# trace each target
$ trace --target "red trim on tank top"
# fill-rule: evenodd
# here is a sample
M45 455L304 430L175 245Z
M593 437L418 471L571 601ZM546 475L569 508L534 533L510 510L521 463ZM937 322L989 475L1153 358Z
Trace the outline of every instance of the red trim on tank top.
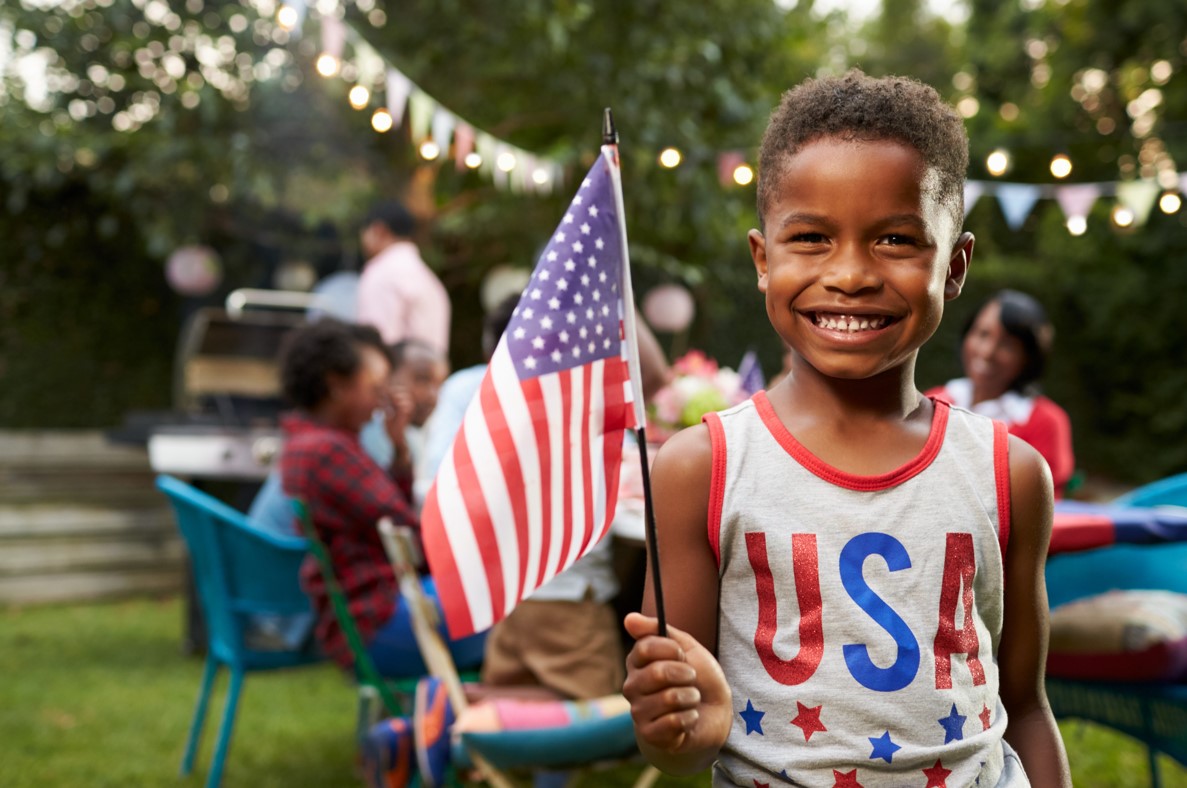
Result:
M709 542L719 568L721 564L720 549L720 535L725 491L727 450L723 426L719 414L711 412L703 415L703 420L708 428L711 443L712 463L709 493L707 526Z
M918 455L898 468L885 474L868 476L854 474L839 470L816 457L793 436L777 416L765 392L758 392L753 398L757 412L768 430L785 451L806 469L823 480L841 487L857 491L868 492L887 489L911 479L929 466L938 454L942 446L949 414L949 404L933 399L933 417L928 438Z
M1007 552L1011 521L1010 477L1008 449L1009 434L1006 425L999 421L993 421L993 445L995 481L997 497L1000 553L1004 564Z

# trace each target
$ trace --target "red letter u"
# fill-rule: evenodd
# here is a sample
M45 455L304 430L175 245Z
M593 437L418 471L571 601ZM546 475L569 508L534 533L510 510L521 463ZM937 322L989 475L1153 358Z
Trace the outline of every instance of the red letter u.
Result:
M795 587L799 609L799 652L794 659L784 660L774 653L774 641L777 629L777 602L765 544L765 534L759 532L745 533L748 556L755 578L758 601L758 621L754 641L757 652L768 674L776 681L785 685L798 685L810 678L819 666L823 653L822 607L819 579L816 536L812 534L792 534L792 546Z

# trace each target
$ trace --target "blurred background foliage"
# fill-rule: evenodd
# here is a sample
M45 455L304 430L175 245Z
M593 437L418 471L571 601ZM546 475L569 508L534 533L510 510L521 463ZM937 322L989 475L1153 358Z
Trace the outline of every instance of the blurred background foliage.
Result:
M482 174L419 160L404 128L380 135L346 101L348 81L318 77L316 13L298 36L276 26L274 0L12 0L0 5L0 410L4 427L90 427L116 424L129 410L168 407L173 349L185 314L239 286L272 286L285 265L300 260L321 275L358 267L357 219L378 196L401 196L422 216L421 250L451 290L456 308L452 360L459 366L478 360L479 285L490 268L504 264L530 266L570 195L532 196L498 189ZM779 368L781 348L764 320L744 235L754 223L753 188L721 184L717 155L735 150L752 163L766 118L781 92L806 76L860 66L872 74L906 73L928 81L965 112L971 139L970 178L986 180L985 157L995 148L1009 149L1014 164L1003 180L1051 185L1050 156L1063 151L1075 162L1070 182L1101 182L1150 176L1187 158L1187 19L1154 0L966 0L941 17L916 0L884 0L882 12L861 20L813 9L811 1L719 0L692 4L525 0L494 5L445 0L356 0L344 9L351 28L441 104L501 140L564 163L571 183L597 153L601 107L613 106L622 138L624 188L637 294L671 281L691 289L698 313L686 337L661 336L669 347L700 347L732 367L749 347L758 350L768 375ZM1004 285L1031 290L1048 306L1057 327L1057 350L1046 389L1072 413L1080 466L1127 482L1187 470L1187 355L1179 301L1187 292L1185 211L1166 216L1156 208L1145 225L1121 232L1109 223L1110 198L1098 202L1083 236L1071 237L1053 200L1041 200L1019 231L1009 230L995 199L983 196L967 217L979 243L970 285L920 360L920 385L931 386L959 373L955 349L961 325L980 299ZM166 285L162 265L173 248L196 242L215 248L223 263L222 285L206 299L180 297ZM47 90L23 78L17 63L40 57L48 66ZM682 166L664 170L655 158L669 144L684 152Z

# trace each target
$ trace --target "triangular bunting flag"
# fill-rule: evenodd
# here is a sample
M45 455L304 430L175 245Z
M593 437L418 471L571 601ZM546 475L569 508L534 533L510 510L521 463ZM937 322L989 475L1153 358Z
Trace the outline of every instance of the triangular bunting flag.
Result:
M1001 183L996 188L997 196L1008 225L1013 230L1018 230L1026 220L1039 197L1041 191L1039 186L1029 184Z
M386 73L386 106L393 119L393 126L398 127L402 125L406 107L412 87L411 81L395 68L389 67Z
M1084 183L1057 187L1055 191L1056 200L1068 220L1074 217L1087 218L1095 202L1101 194L1101 188L1099 184Z
M1134 226L1141 226L1146 223L1151 209L1159 193L1160 189L1156 182L1151 180L1139 180L1118 183L1116 189L1117 199L1134 214Z
M414 144L418 144L428 136L436 104L435 100L422 90L413 86L409 99L408 112L411 137Z
M357 74L357 83L364 86L370 90L384 75L385 65L381 55L364 41L359 40L354 43L354 61Z
M455 166L459 171L466 169L465 158L474 150L475 138L474 128L467 123L459 120L454 133L454 152Z
M431 125L431 138L443 154L448 153L457 119L453 114L438 105L433 115Z
M966 181L964 187L964 214L966 218L974 206L985 190L985 183L978 181Z
M346 39L346 27L343 21L331 13L321 16L321 26L322 52L330 55L339 60L342 58Z

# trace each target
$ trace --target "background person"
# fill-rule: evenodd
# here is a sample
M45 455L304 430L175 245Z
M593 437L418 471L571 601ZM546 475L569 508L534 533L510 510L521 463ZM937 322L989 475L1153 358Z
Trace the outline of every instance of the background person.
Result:
M956 405L1004 422L1010 433L1027 442L1043 456L1051 470L1056 497L1061 497L1075 470L1070 419L1062 408L1039 392L1039 385L1054 338L1054 330L1041 304L1027 293L1006 289L995 294L980 306L966 324L962 332L961 359L965 375L926 393Z
M448 358L451 308L448 293L434 272L425 264L413 239L416 229L416 220L403 204L392 200L375 205L364 219L360 242L366 261L358 283L357 322L375 326L386 344L391 345L405 339L419 339L432 347L444 357Z
M361 447L358 433L380 407L387 413L385 425L393 445L402 442L406 417L391 401L388 387L392 370L388 350L374 328L325 319L296 330L287 338L281 354L282 391L297 409L281 421L287 437L279 461L284 495L307 503L316 532L325 546L355 622L378 671L386 676L415 676L426 672L411 630L411 619L376 528L382 516L417 530L420 524L410 502L412 478L410 466L395 463L385 471ZM315 558L309 555L301 571L302 584L317 614L316 636L326 655L348 669L354 660L334 613ZM484 633L448 643L460 668L473 668L481 662ZM435 585L427 576L423 581L426 594L436 599Z

